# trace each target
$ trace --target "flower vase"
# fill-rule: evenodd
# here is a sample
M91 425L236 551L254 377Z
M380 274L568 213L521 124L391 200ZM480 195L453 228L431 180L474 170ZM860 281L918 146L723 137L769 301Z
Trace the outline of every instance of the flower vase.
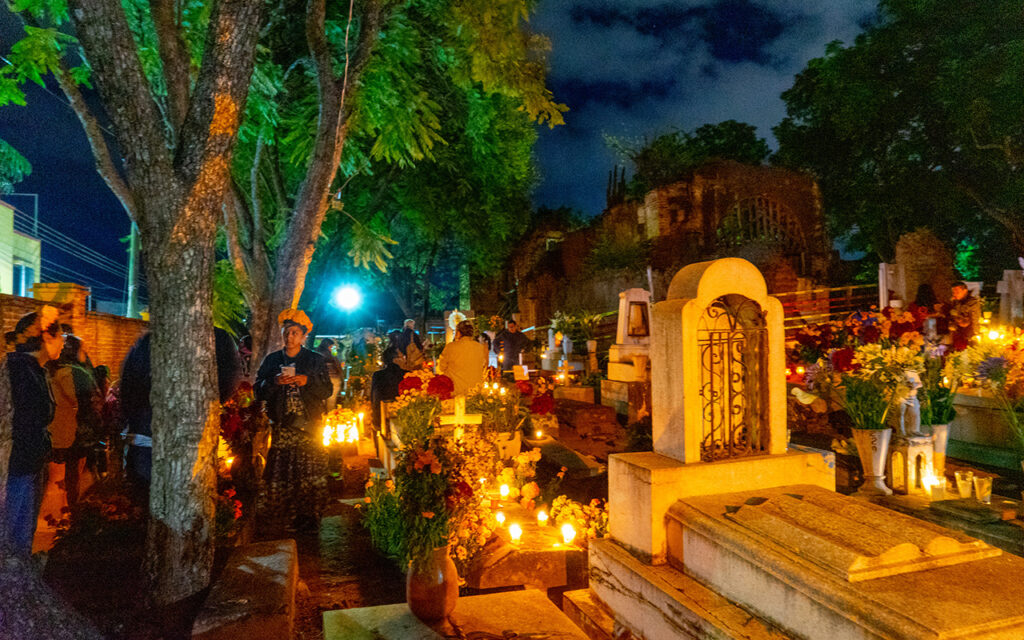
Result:
M933 442L933 471L935 476L939 478L944 478L946 454L949 432L949 424L936 424L931 426Z
M412 562L408 568L406 588L407 603L412 613L419 619L428 624L436 623L446 618L455 608L459 593L457 569L450 555L448 546L435 548L421 566L414 568Z
M891 428L879 429L866 429L852 428L853 436L864 473L864 482L857 492L860 496L892 495L892 490L885 485L885 477L884 473L892 430Z

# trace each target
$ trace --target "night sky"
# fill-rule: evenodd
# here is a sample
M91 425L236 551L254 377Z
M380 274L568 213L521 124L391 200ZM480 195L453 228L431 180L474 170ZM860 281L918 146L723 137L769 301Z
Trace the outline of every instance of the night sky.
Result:
M757 125L759 134L774 143L769 129L785 115L780 96L809 59L822 55L826 43L836 39L849 43L874 15L874 0L721 0L713 3L690 0L545 0L530 25L552 39L550 85L557 100L570 106L565 125L550 131L543 126L535 153L542 178L534 199L538 205L575 207L592 216L602 211L608 171L618 161L604 143L604 134L635 140L675 129L691 130L703 124L733 119ZM10 106L0 109L0 134L33 163L33 173L16 190L40 194L40 220L122 264L126 263L125 245L118 240L129 232L128 217L98 176L80 124L53 83L48 92L31 84L28 91L29 108ZM44 259L85 276L97 297L120 300L125 281L112 274L92 268L44 244ZM0 9L0 52L5 54L20 31L15 19ZM31 199L12 198L12 204L31 212Z

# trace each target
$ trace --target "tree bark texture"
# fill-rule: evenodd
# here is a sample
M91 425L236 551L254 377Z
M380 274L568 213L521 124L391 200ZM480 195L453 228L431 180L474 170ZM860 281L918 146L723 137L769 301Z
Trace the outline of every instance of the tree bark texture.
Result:
M154 603L163 607L183 600L208 586L213 558L212 528L215 485L215 451L219 416L211 310L215 228L229 181L230 161L251 78L263 6L261 0L215 0L211 12L202 64L186 109L180 103L182 86L177 36L169 32L167 9L157 1L154 8L165 15L156 17L168 68L177 76L168 82L180 104L170 110L173 118L184 116L178 132L169 131L144 76L123 10L118 0L72 0L70 14L126 159L126 181L136 206L132 212L138 225L150 289L152 342L151 347L153 460L146 570Z

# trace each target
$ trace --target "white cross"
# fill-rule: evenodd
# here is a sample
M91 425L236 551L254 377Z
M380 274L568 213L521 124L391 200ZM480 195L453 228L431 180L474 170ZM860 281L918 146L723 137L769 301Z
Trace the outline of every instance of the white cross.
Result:
M481 424L483 419L483 414L469 414L465 413L466 398L463 394L455 398L455 404L454 413L440 416L440 425L451 425L458 426L470 424Z

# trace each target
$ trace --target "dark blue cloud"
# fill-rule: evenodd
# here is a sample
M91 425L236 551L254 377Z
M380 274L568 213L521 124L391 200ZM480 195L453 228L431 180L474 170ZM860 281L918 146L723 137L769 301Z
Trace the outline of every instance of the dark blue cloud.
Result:
M603 208L606 173L619 160L604 146L604 135L636 140L670 130L692 130L701 125L732 119L750 123L772 144L771 128L785 116L780 94L792 85L793 77L813 58L824 54L825 45L835 39L850 43L875 17L876 0L711 0L545 0L530 25L552 40L549 81L557 99L570 107L564 128L542 129L535 154L543 177L534 201L547 206L570 205L594 215Z

